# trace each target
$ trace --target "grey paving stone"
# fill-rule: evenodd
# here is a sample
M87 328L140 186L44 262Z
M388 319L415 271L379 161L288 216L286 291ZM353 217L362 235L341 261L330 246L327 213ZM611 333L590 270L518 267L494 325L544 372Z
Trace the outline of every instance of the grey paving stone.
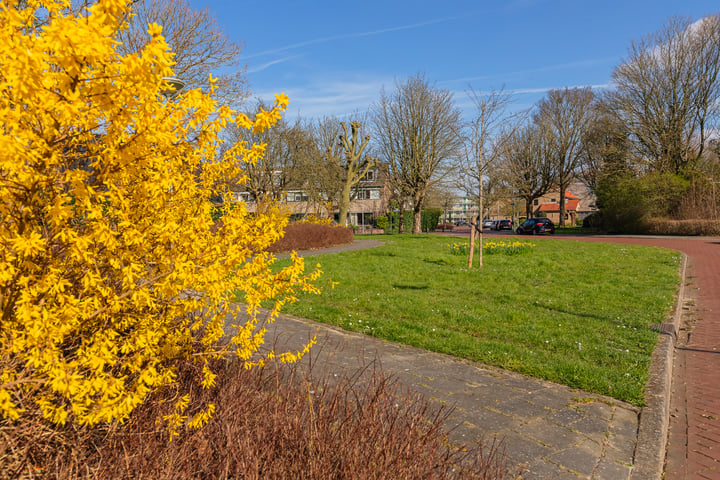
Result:
M578 476L565 470L558 466L544 460L539 460L525 467L525 470L522 474L522 480L578 480Z
M590 438L601 445L607 438L609 434L609 426L608 421L602 419L591 415L586 415L575 422L569 425L570 428Z
M570 425L580 420L585 417L585 413L577 411L573 409L566 408L557 410L548 416L548 420L557 423L561 425L566 426Z
M586 439L579 434L572 431L565 427L539 419L522 426L522 434L530 437L540 442L545 445L558 450L562 450L581 443Z
M553 453L546 458L551 462L576 473L588 477L592 474L599 460L600 452L596 454L591 453L580 448L572 448Z
M517 463L525 464L529 464L550 455L555 451L552 448L548 447L533 439L523 437L513 432L505 436L503 443L510 458Z
M532 394L532 401L537 404L545 406L553 410L558 410L567 408L572 402L571 396L567 394L564 390L547 388Z
M579 404L578 409L601 419L608 422L613 418L614 412L614 407L597 399L596 401L589 403Z
M597 466L592 476L592 480L629 480L632 469L630 466L617 463L601 459Z
M533 403L529 398L529 395L524 395L504 402L499 403L495 408L505 414L517 416L524 419L544 418L552 413L552 411L544 406Z
M630 444L623 447L622 446L610 445L606 446L604 454L604 457L618 463L628 465L632 465L634 457L635 448L634 444Z
M475 411L473 416L474 424L490 433L498 433L507 431L518 426L520 422L517 418L500 413L487 408L482 408L482 409Z
M610 425L610 433L615 436L635 439L637 438L638 424L639 420L637 411L621 408L616 408Z

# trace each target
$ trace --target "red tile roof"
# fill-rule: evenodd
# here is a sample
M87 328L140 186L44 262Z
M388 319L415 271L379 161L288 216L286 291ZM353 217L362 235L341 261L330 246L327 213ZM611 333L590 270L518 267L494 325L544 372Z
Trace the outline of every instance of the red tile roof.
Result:
M539 212L560 212L560 207L558 203L546 203L539 206ZM579 200L571 200L569 199L566 203L566 209L565 207L566 212L576 211L578 206Z
M565 195L567 199L572 200L579 200L579 197L575 195L571 192L568 190L566 190Z

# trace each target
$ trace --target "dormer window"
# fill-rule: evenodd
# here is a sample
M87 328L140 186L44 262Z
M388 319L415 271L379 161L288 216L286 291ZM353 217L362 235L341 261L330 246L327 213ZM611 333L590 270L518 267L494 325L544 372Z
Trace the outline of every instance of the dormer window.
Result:
M376 178L375 171L373 170L368 170L365 175L361 178L361 181L370 182L374 182Z

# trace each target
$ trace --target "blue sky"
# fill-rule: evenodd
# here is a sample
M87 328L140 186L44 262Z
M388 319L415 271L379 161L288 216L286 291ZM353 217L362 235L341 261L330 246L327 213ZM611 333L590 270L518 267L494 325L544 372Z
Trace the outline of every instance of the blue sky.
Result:
M548 89L578 86L609 87L613 69L625 58L630 42L660 29L666 20L674 15L695 19L720 11L717 1L695 0L617 0L591 1L577 0L375 1L292 1L254 0L241 1L189 0L195 8L208 7L231 39L244 45L241 60L247 64L247 76L254 97L272 100L274 93L285 92L291 97L289 117L343 116L368 109L379 96L381 88L391 91L397 82L421 72L436 86L453 92L457 103L468 118L473 112L466 94L470 85L479 92L503 88L516 94L513 109L532 107Z

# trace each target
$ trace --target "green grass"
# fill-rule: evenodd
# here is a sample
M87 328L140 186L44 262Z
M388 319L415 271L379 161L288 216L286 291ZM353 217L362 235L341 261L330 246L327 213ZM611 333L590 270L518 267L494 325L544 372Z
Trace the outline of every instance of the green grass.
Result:
M533 248L521 255L484 255L484 268L467 270L467 256L457 254L455 243L464 241L450 236L377 236L387 244L381 247L318 257L326 279L339 283L334 289L327 288L322 295L303 295L299 302L286 308L289 313L381 338L496 366L609 396L641 406L651 357L658 335L650 326L666 320L672 308L679 278L680 253L658 248L615 244L572 242L532 237Z

